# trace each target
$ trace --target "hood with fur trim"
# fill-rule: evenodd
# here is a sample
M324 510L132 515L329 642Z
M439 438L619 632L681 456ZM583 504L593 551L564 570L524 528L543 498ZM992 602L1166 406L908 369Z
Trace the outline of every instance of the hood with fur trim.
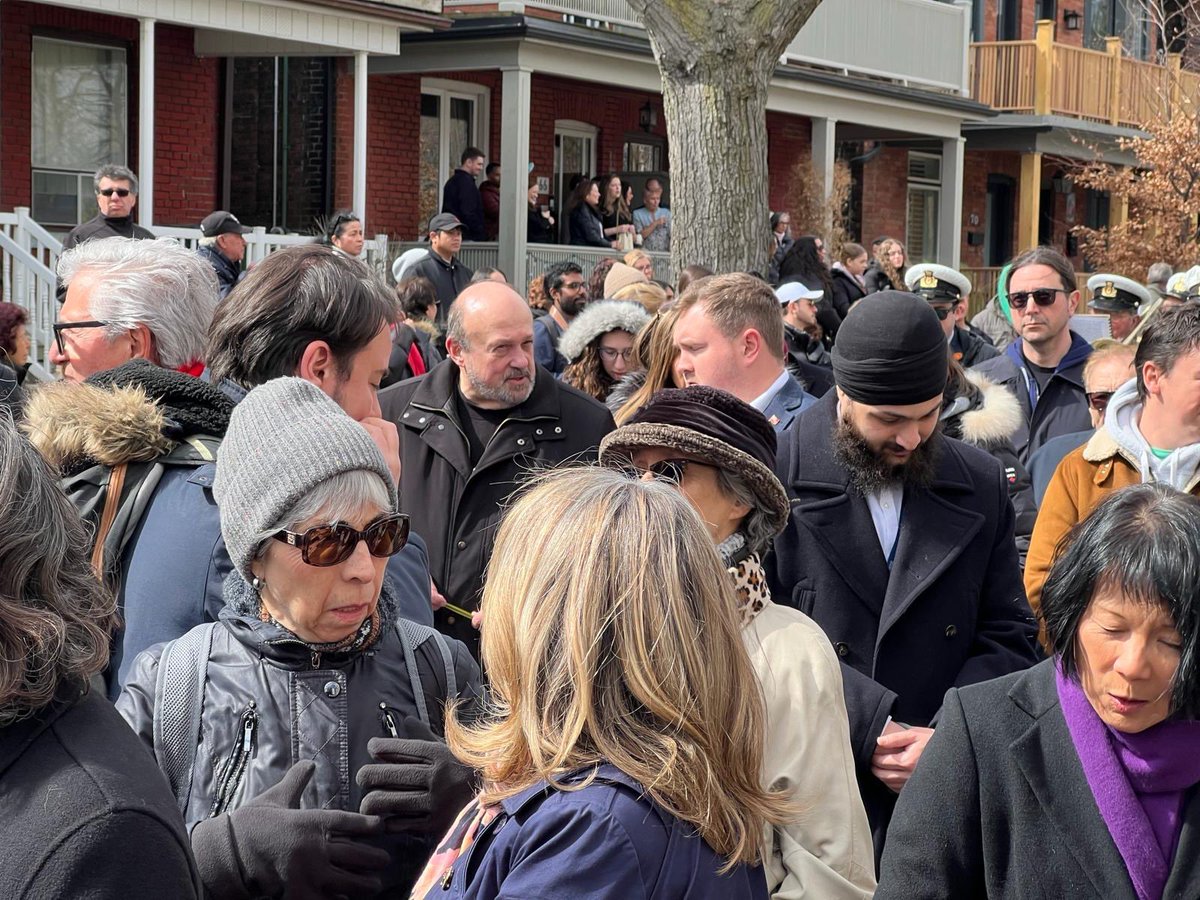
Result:
M559 340L558 352L571 363L579 359L587 345L594 339L614 330L623 330L635 336L652 318L641 304L630 301L601 300L589 303L572 321Z
M980 373L967 371L966 376L981 392L982 402L979 406L963 413L961 417L962 439L966 442L980 447L999 441L1011 439L1023 423L1023 413L1015 396L1005 386L992 382Z
M66 475L96 463L112 466L130 462L150 460L173 449L175 442L164 436L165 419L163 413L140 386L118 387L107 390L91 384L60 381L44 384L32 393L26 406L26 420L23 427L30 440L49 465Z

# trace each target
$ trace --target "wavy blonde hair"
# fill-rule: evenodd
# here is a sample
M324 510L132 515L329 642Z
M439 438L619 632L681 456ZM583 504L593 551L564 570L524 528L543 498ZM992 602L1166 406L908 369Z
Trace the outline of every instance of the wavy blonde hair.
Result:
M678 316L677 308L673 307L657 314L638 334L634 347L634 361L632 369L645 369L645 381L613 416L617 426L624 424L646 404L654 393L663 388L676 386L673 377L673 370L678 351L673 342L673 328Z
M455 755L484 774L484 802L499 802L544 779L565 792L591 783L562 784L565 775L608 762L637 781L657 803L688 824L727 862L722 871L761 859L763 829L795 816L790 798L760 785L764 748L765 708L760 686L742 643L733 585L697 512L671 485L635 480L617 471L589 467L553 471L539 477L507 513L500 527L483 592L482 660L491 680L490 712L477 724L465 725L450 713L446 736Z

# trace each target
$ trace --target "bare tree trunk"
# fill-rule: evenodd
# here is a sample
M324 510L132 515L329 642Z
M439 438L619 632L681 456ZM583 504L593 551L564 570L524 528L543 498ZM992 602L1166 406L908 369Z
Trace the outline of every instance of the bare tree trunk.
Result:
M689 264L702 264L718 272L755 270L765 273L770 242L765 111L768 83L780 57L821 0L627 0L643 20L660 70L669 147L673 225L671 240L672 268L677 272Z

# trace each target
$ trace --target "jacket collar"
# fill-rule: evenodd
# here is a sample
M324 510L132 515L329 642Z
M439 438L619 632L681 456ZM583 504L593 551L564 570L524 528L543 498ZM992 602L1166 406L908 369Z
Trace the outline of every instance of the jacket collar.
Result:
M24 754L36 740L83 697L85 693L77 683L67 682L59 687L52 701L29 716L14 723L0 728L0 780L9 768L19 761Z
M581 782L595 770L597 783L622 785L641 795L645 795L644 788L635 779L608 763L603 763L596 767L578 770L559 779L559 783L574 784ZM500 805L508 815L513 816L546 794L556 789L547 780L540 780L516 794L501 801Z
M453 256L449 263L438 254L432 248L428 252L428 258L432 260L441 267L449 272L453 271L462 265L457 256Z
M815 398L804 390L803 385L790 373L784 383L764 409L763 414L777 432L786 430L798 414L815 403Z
M816 403L806 421L810 426L788 443L787 473L793 506L793 517L808 530L812 539L866 607L879 617L878 642L929 585L956 561L982 527L984 517L969 506L973 484L956 442L947 438L930 488L904 490L903 513L892 568L888 569L866 501L850 488L847 471L835 460L832 437L837 413L837 395L832 391Z
M1062 378L1083 389L1082 366L1092 351L1091 345L1077 333L1070 331L1071 343L1066 353L1055 368L1054 378ZM1005 349L1005 354L1017 368L1018 372L1025 367L1025 360L1022 349L1024 340L1018 337Z
M1100 814L1079 759L1060 707L1054 680L1054 660L1049 658L1023 673L1008 692L1008 699L1030 718L1030 726L1010 744L1010 753L1048 817L1058 826L1058 835L1094 884L1095 896L1134 898L1134 892L1126 877L1123 894L1114 894L1117 883L1103 874L1126 872L1125 865ZM1200 877L1200 794L1194 788L1187 797L1180 837L1164 897L1185 896Z

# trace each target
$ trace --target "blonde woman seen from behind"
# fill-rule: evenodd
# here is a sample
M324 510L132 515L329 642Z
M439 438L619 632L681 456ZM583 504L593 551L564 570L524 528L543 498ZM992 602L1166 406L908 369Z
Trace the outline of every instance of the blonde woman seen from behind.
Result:
M766 898L766 884L760 864L763 829L794 814L788 796L760 787L765 715L761 692L740 638L732 588L703 524L689 503L667 484L634 481L618 472L582 467L544 475L509 511L499 531L484 590L482 656L492 681L492 711L479 724L465 725L451 712L448 739L459 758L482 772L483 790L471 826L453 828L447 843L464 833L476 835L464 865L447 864L454 851L444 843L422 880L437 898L553 897Z

